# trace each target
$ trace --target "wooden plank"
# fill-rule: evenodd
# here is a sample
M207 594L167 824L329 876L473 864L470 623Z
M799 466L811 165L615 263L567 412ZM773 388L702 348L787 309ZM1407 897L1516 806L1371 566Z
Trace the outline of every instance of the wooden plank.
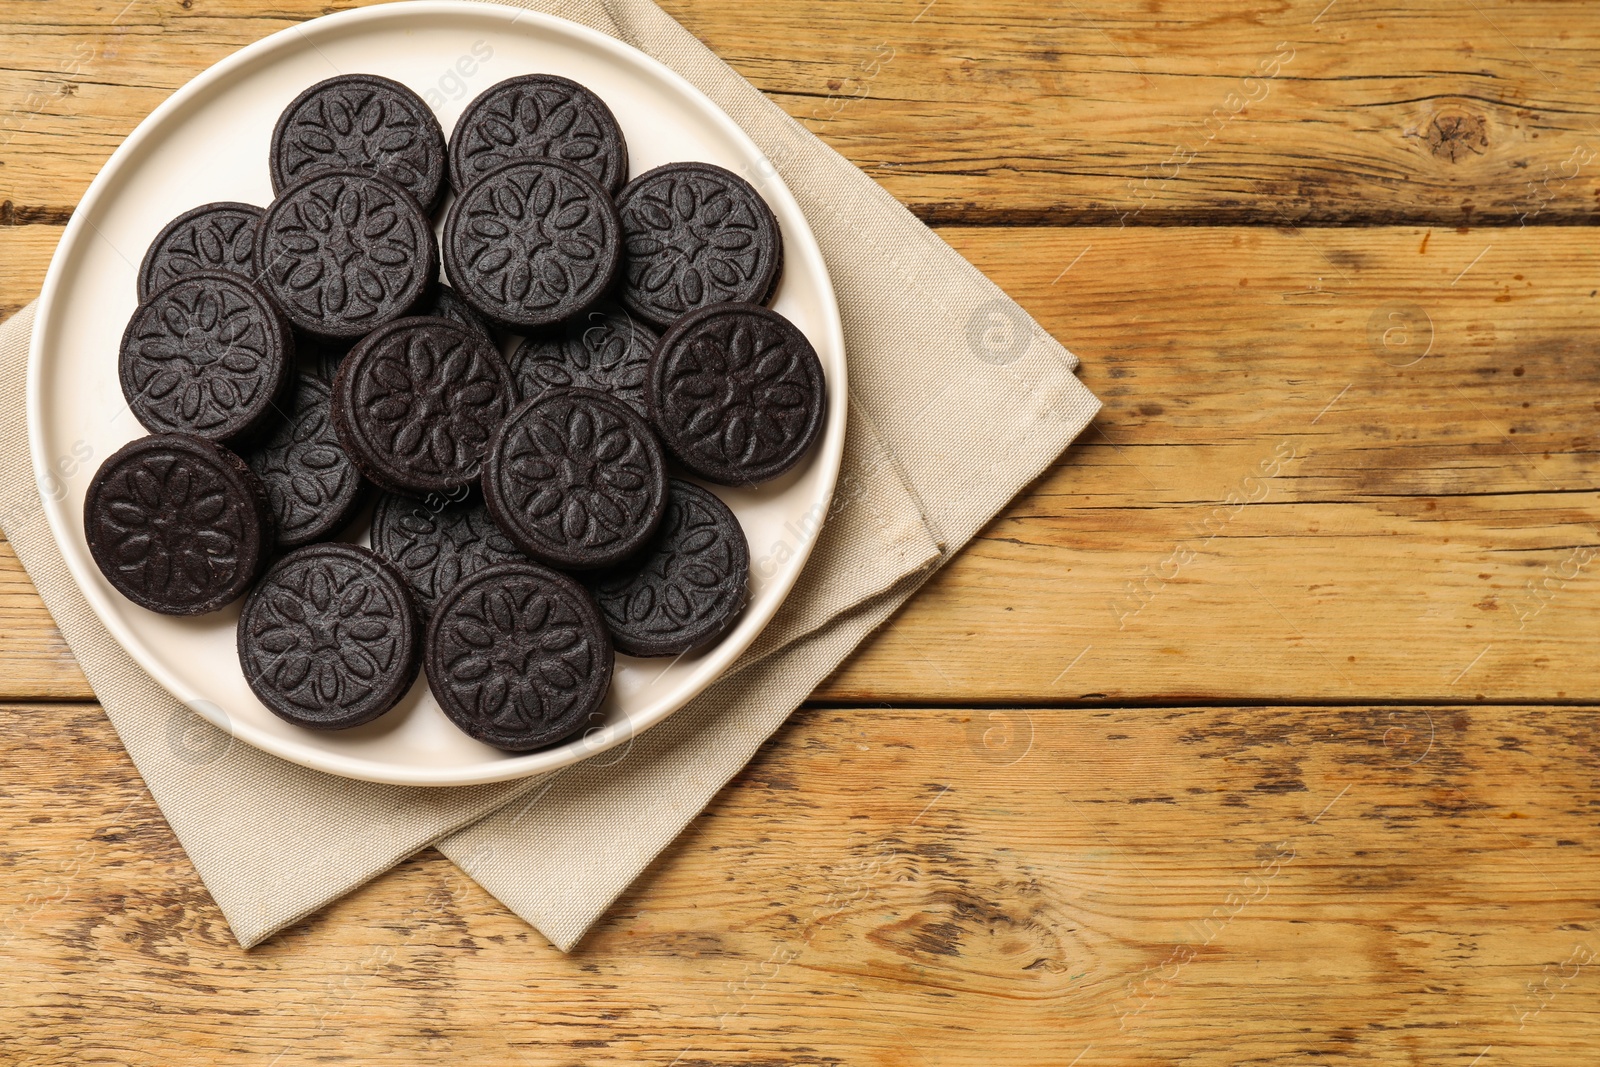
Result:
M1161 712L808 710L783 732L620 902L574 955L564 958L432 852L414 860L252 953L241 953L94 706L0 708L0 773L11 786L0 800L0 938L5 938L0 1017L12 1063L192 1063L404 1062L885 1064L1107 1065L1226 1061L1470 1063L1487 1047L1499 1063L1572 1064L1600 1051L1593 744L1593 708L1169 709Z
M76 700L93 699L92 691L29 578L17 560L11 545L0 539L0 663L5 664L0 676L0 699L53 699Z
M1398 700L1589 701L1600 699L1589 665L1600 627L1594 421L1600 376L1588 339L1600 300L1600 253L1579 229L1517 231L1132 229L953 229L944 234L1084 358L1083 379L1107 404L1095 427L819 694L832 700L1176 703L1244 699L1273 702ZM9 554L0 558L0 629L13 652L0 695L90 697ZM17 249L13 279L41 274L51 242L13 243L31 227L0 231L0 250Z
M11 227L0 226L0 322L37 297L51 258L63 232L63 225L30 225Z
M836 700L1107 700L1113 702L1255 699L1267 702L1461 699L1571 701L1597 697L1591 651L1600 632L1594 426L1598 374L1587 337L1600 304L1600 258L1581 231L1263 230L1088 230L947 231L945 235L1084 358L1083 379L1107 404L1087 435L823 691Z
M1394 9L1314 0L1266 11L1244 0L1166 0L1137 6L1094 0L1062 6L1011 0L966 4L921 0L795 0L754 6L739 0L669 0L664 6L728 62L929 220L970 224L1235 222L1499 224L1588 222L1594 215L1600 175L1600 127L1591 87L1600 71L1600 22L1590 7L1561 0L1463 5L1441 0ZM12 137L0 173L0 201L13 201L13 217L61 221L115 145L160 101L207 65L279 28L348 5L308 0L185 1L65 0L47 5L8 2L0 44L0 138Z

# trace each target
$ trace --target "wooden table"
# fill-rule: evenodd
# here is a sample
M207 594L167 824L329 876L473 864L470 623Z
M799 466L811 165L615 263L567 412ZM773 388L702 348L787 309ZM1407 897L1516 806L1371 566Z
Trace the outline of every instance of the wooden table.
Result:
M1600 702L1600 532L1597 527L1600 248L1586 227L1600 208L1600 18L1590 4L1497 0L1438 3L1035 0L670 0L666 7L731 64L909 205L1075 351L1106 410L1077 444L826 685L568 957L558 953L432 851L423 854L253 952L241 952L144 789L10 550L0 557L0 917L0 1042L6 1063L1079 1064L1299 1062L1479 1065L1593 1062L1600 1043L1600 765L1593 705ZM67 217L96 170L141 116L206 65L267 33L335 8L300 0L4 0L0 14L0 312L34 296Z

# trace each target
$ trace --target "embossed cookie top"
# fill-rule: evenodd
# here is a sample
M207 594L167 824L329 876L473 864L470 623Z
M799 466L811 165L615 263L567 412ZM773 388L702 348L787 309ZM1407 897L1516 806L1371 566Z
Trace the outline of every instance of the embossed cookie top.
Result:
M438 258L432 227L411 196L386 180L347 170L315 175L284 191L268 209L258 232L256 256L263 288L294 325L315 336L331 339L354 339L404 314L420 300L437 278Z
M218 202L199 206L178 216L166 225L147 249L138 274L138 298L142 302L180 277L200 271L219 271L232 274L247 282L253 282L255 273L254 247L257 229L264 210L244 203Z
M371 721L394 706L412 685L421 666L422 623L405 584L394 568L369 550L347 543L305 546L286 555L270 569L246 601L238 623L237 648L243 673L253 692L271 711L294 724L315 729L343 729Z
M288 330L271 304L258 291L235 276L218 272L193 272L168 285L138 307L124 331L119 353L119 379L131 411L143 426L155 433L184 432L223 442L251 434L272 414L273 403L286 386L291 371L292 343Z
M87 544L102 574L123 596L147 609L169 615L190 616L217 610L245 593L264 562L270 527L264 489L243 461L224 448L192 435L163 434L139 438L107 458L91 481L85 501L84 522Z
M452 204L444 227L443 252L446 270L459 296L489 320L521 331L547 326L596 304L615 279L621 257L621 231L611 197L583 171L551 160L511 163L483 177L462 192Z
M278 193L306 177L333 170L351 170L376 173L406 190L425 211L435 210L443 194L446 165L446 144L440 125L427 104L409 88L388 78L365 74L336 75L305 90L281 113L272 135L269 163L274 191Z
M670 483L667 510L657 533L641 556L589 584L619 652L636 656L664 656L685 653L719 638L733 626L746 603L750 557L746 539L735 515L720 499L701 487L674 478Z
M338 437L364 474L382 488L401 493L448 493L476 482L486 447L513 406L514 388L509 369L497 349L472 330L444 318L410 317L387 325L366 338L344 359L334 380L333 419Z
M703 163L673 163L655 169L631 181L617 199L626 255L621 297L627 309L662 329L684 314L699 307L722 302L766 302L777 283L782 261L782 241L775 215L750 183L723 168Z
M782 315L756 304L713 305L685 316L662 339L653 358L647 386L651 420L669 451L691 471L721 485L749 485L772 479L797 464L820 432L826 409L826 385L820 361L806 337Z
M298 376L286 406L287 416L280 419L270 437L244 454L246 460L265 485L273 515L278 545L286 547L302 545L334 535L351 520L362 501L362 477L333 430L330 414L331 387L319 378L304 374Z
M484 743L509 751L531 751L559 742L592 722L610 687L614 665L612 649L601 616L583 588L567 577L532 563L505 563L486 568L458 584L438 602L427 631L425 664L431 688L443 711L465 732Z
M492 564L526 559L492 521L481 499L475 495L456 502L437 495L428 499L385 493L374 511L371 534L373 549L395 564L408 581L425 612L429 612L438 598L461 580Z
M551 159L578 167L597 181L608 193L615 193L628 178L627 144L611 111L597 95L576 82L553 75L535 74L511 78L496 84L475 98L462 114L451 135L449 146L451 185L459 192L486 174L510 162L531 159Z
M651 329L616 305L604 305L568 319L559 335L527 338L513 355L511 365L521 400L533 399L550 390L575 387L593 389L621 399L642 416L648 416L645 394L646 371L658 338Z
M591 390L554 391L518 406L492 444L484 462L483 489L489 512L503 531L526 553L550 565L570 569L591 569L612 566L643 548L659 524L667 495L663 453L647 423L622 402Z

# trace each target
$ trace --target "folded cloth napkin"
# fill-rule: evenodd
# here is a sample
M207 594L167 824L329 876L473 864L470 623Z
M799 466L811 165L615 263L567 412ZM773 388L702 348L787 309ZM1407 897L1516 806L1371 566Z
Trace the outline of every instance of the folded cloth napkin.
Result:
M535 779L466 788L403 788L348 780L296 766L234 741L157 686L114 641L86 604L49 533L29 455L24 408L31 305L0 329L0 525L32 578L148 787L242 945L253 946L431 844L563 950L568 950L828 674L1084 429L1100 405L1073 374L1077 361L1006 296L864 174L787 116L649 0L519 0L513 5L562 16L620 38L676 70L727 111L766 153L773 170L755 183L781 176L801 204L824 252L843 315L851 391L846 448L835 499L800 580L766 631L722 679L657 727L589 761ZM754 556L798 547L756 545Z

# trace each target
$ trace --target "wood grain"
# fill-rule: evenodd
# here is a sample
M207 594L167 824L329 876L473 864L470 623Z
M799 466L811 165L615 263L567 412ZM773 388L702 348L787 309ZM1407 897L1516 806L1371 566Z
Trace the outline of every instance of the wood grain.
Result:
M1600 377L1589 339L1600 302L1600 252L1582 230L1118 228L957 228L944 234L1083 358L1083 379L1107 404L1095 426L819 694L829 700L1180 703L1204 700L1600 702L1590 658L1600 632L1595 415ZM47 695L93 699L42 612L26 595L0 600L0 631L15 653L0 693L13 700ZM0 591L29 588L10 557L0 555ZM18 249L41 272L48 241Z
M843 700L1098 700L1167 703L1249 697L1264 702L1413 700L1587 701L1599 696L1589 652L1600 633L1596 597L1596 367L1586 338L1600 306L1600 264L1584 231L1259 230L1255 229L955 231L945 235L1084 358L1083 379L1107 405L1093 428L825 690Z
M95 707L0 707L0 773L11 786L0 804L0 938L5 938L0 1013L10 1063L308 1063L1051 1064L1130 1064L1278 1062L1468 1064L1487 1046L1501 1063L1563 1064L1600 1038L1600 910L1592 890L1597 765L1587 708L1350 708L943 711L808 710L791 722L569 958L554 951L434 853L422 855L250 954L239 951Z
M1600 117L1591 88L1600 72L1600 26L1573 2L1428 2L1396 8L1360 3L1157 0L1137 5L1090 0L1059 6L1019 0L800 0L754 5L738 0L670 0L664 6L739 71L929 220L970 224L1255 222L1488 224L1581 223L1593 220L1600 188ZM205 66L276 29L349 5L286 0L151 0L26 4L11 1L0 34L0 136L14 137L0 173L0 200L13 202L1 219L61 221L111 150L154 106Z
M1587 6L1550 0L1410 4L953 0L664 0L668 12L940 231L1084 359L1083 379L1107 404L1092 430L828 683L567 957L429 850L251 953L241 952L113 734L9 547L0 543L0 701L0 831L0 1059L8 1064L428 1063L770 1065L1397 1063L1485 1067L1589 1062L1600 1044L1595 872L1597 553L1594 321L1600 261L1586 230L1600 198L1599 22ZM65 221L95 172L137 121L202 68L268 33L343 6L295 0L0 0L0 316L32 300Z

